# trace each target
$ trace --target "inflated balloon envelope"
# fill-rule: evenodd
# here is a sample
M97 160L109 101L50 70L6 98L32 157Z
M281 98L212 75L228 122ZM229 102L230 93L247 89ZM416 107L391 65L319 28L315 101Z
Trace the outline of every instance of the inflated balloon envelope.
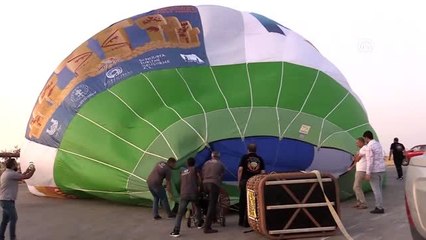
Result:
M290 29L259 14L239 11L219 6L174 6L155 10L120 21L103 30L83 43L59 64L50 77L38 98L30 117L26 133L26 142L22 148L22 164L24 169L32 160L38 171L27 182L30 191L36 195L58 197L95 197L132 204L149 204L151 197L145 180L155 164L175 156L182 166L188 156L195 156L198 168L208 159L211 150L220 151L226 168L225 187L236 200L235 184L239 160L248 143L256 143L259 155L264 158L267 171L283 172L316 169L337 176L346 172L356 148L354 141L363 131L372 129L363 106L340 71L308 41Z

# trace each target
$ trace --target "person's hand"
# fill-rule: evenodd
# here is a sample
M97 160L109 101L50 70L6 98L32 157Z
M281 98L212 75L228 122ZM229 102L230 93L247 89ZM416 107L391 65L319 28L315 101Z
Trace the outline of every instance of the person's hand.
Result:
M365 176L365 180L370 181L371 177L371 175L370 174L366 174Z
M174 201L175 197L174 197L173 193L169 192L168 197L168 199Z

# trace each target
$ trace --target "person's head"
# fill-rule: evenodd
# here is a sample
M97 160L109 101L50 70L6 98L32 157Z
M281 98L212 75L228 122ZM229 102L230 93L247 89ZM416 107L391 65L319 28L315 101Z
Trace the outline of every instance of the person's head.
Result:
M256 150L256 144L252 143L250 144L249 144L247 148L248 150L248 152L252 153L256 153L257 148Z
M364 138L366 142L367 143L374 139L373 133L370 131L368 130L364 132L363 135Z
M217 151L213 151L211 154L212 159L214 159L219 160L220 158L220 153Z
M356 144L359 148L360 148L364 146L365 145L365 141L363 137L359 137L358 139L357 137Z
M395 144L396 143L400 142L399 141L399 140L396 136L394 139Z
M8 158L5 162L5 167L8 169L17 170L17 163L15 159L16 158Z
M191 157L187 159L187 166L190 167L195 166L195 158Z
M167 161L167 165L172 168L174 168L176 164L176 159L172 157L170 157Z

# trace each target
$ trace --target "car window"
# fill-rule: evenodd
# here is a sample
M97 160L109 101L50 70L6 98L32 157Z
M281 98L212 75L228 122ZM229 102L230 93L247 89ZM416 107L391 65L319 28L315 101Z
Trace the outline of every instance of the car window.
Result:
M420 150L420 146L415 146L411 149L414 151L419 151Z
M426 145L422 145L421 147L420 145L420 151L426 151Z

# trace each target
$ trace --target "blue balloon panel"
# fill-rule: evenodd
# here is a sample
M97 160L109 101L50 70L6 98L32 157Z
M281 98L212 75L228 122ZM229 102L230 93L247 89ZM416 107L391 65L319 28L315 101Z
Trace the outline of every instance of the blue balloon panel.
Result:
M277 137L257 136L255 137L246 137L243 142L240 138L220 140L209 144L211 148L206 148L196 154L196 165L199 169L204 163L204 162L210 159L210 155L212 151L219 151L221 155L221 160L224 164L226 168L226 172L224 177L224 181L236 181L239 163L242 156L247 153L247 145L254 142L257 146L257 154L263 158L265 163L266 172L287 172L305 170L310 166L314 158L314 146L310 144L301 141L290 139L285 139L279 140Z

